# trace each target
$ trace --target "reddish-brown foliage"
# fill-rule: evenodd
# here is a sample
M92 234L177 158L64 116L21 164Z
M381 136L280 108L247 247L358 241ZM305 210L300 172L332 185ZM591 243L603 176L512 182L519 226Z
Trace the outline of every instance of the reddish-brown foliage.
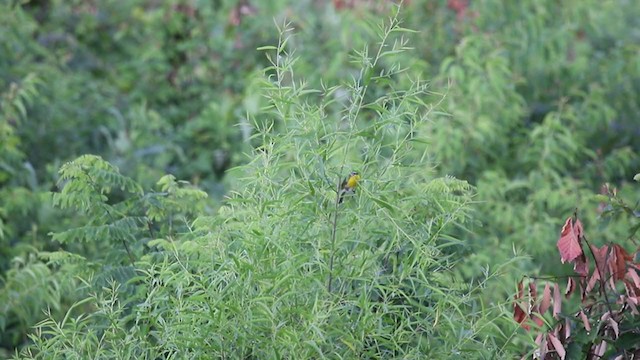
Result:
M592 324L599 324L595 328L599 336L591 344L588 359L599 359L607 351L607 341L615 341L621 334L624 321L629 321L630 317L640 315L638 308L640 301L640 264L619 244L604 245L600 247L589 244L584 235L582 224L577 217L569 217L563 227L557 244L561 263L572 262L576 275L568 278L564 294L568 299L574 293L576 288L580 287L581 308L574 313L574 317L565 316L562 321L562 291L557 283L546 282L540 299L538 296L536 280L530 280L527 300L524 295L524 282L518 283L518 292L514 298L514 318L526 331L532 331L530 324L535 323L539 332L536 337L536 359L564 359L567 355L566 350L569 343L574 340L571 336L571 327L580 326L587 332L593 331ZM539 330L544 324L543 318L551 307L554 320L549 322L553 327L546 330ZM526 312L521 304L526 304L528 300L529 305ZM594 261L594 265L590 266L588 257ZM586 252L582 248L583 243L587 245ZM620 293L623 287L625 292Z

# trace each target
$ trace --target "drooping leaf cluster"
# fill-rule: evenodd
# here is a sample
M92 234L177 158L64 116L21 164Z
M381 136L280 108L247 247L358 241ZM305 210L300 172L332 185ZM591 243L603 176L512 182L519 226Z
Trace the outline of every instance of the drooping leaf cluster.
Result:
M625 358L632 357L640 351L637 340L640 321L640 270L639 251L629 253L625 247L637 243L637 224L632 226L625 241L598 246L593 243L595 239L588 240L581 220L575 215L566 220L557 243L561 263L569 262L573 267L574 273L566 278L566 288L562 290L558 281L551 283L546 280L543 294L538 298L538 279L532 278L529 282L528 296L524 294L522 280L518 285L518 291L514 298L514 319L525 329L535 335L535 355L541 359L568 359L579 358L594 359L606 357ZM634 206L617 196L616 191L611 191L607 200L609 211L603 213L603 217L609 217L617 213L633 218L638 224L638 203ZM577 297L576 302L563 304L563 294L568 299ZM546 315L551 308L552 318Z

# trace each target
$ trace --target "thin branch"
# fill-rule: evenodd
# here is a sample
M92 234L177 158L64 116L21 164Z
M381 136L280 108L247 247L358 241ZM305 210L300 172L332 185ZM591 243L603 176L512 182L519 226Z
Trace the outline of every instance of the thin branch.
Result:
M608 295L605 288L605 280L603 274L602 274L598 265L598 261L589 242L584 234L581 235L579 240L584 240L594 260L596 270L599 274L600 292L604 298L608 309L610 314L613 315L613 311L609 302ZM574 223L578 220L578 211L577 207L574 211L573 217Z
M121 240L124 246L129 258L132 267L135 267L135 259L125 239L121 237ZM93 189L96 193L100 193L99 188L97 183L90 174L86 170L85 174L88 178L91 185ZM105 211L110 222L113 223L115 218L114 216L109 209L110 208L105 208L104 211Z
M330 294L332 290L333 272L335 253L336 242L337 236L337 225L339 209L340 193L341 181L338 179L336 195L334 216L333 220L332 229L331 248L330 252L329 271L329 276L327 289Z
M571 278L587 278L587 276L579 275L569 275L549 276L536 276L524 275L524 277L536 280L553 280Z
M600 286L600 291L605 300L605 302L611 316L613 316L613 311L610 304L606 290L605 285L605 279L603 275L600 270L600 268L598 265L598 261L595 255L591 246L586 237L586 236L582 235L582 238L585 242L594 260L595 266L600 278L599 280Z
M133 256L125 239L121 239L121 240L125 248L131 262L131 264L133 267L135 263L135 259Z
M149 220L149 218L145 216L147 219L147 228L149 232L151 240L155 238L155 234L153 230L153 224L151 220Z

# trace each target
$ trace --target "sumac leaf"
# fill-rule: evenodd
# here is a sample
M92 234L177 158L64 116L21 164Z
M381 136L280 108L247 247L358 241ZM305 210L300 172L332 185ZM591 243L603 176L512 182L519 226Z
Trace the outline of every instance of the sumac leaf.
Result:
M569 217L562 228L560 237L557 243L557 246L561 256L561 262L563 263L572 261L583 254L580 242L580 238L582 234L582 226L578 220L576 220L576 224L573 223L573 219Z
M561 311L562 304L561 303L561 291L559 285L560 284L554 283L553 304L553 314L554 318L558 319L558 315Z
M556 337L552 334L548 334L548 338L553 347L557 353L561 360L564 360L566 356L566 352L563 345L557 337Z
M543 293L541 303L539 307L540 314L543 315L549 308L551 304L551 292L549 283L547 282L543 291Z

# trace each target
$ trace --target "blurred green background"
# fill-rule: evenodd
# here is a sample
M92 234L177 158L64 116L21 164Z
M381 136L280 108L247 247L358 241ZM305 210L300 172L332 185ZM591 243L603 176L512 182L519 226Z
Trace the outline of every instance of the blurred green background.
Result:
M30 329L45 317L43 308L62 314L76 299L73 287L36 254L62 248L49 234L77 225L79 219L70 212L52 207L49 191L57 191L59 166L83 154L99 155L148 190L166 173L187 181L209 194L199 215L216 213L226 194L239 187L240 179L226 170L247 163L253 147L251 119L265 117L261 82L268 60L258 47L278 44L277 25L290 20L294 35L288 44L298 58L292 68L311 87L342 84L358 76L359 66L352 61L356 52L377 41L375 22L390 16L394 2L358 0L311 1L237 0L11 0L0 3L0 287L0 355L7 356L27 343ZM457 236L468 245L457 249L456 277L470 281L517 255L524 255L498 280L493 279L483 297L489 302L507 299L523 274L560 274L555 245L563 221L578 207L595 243L623 239L629 224L623 220L604 225L598 221L598 202L595 196L606 182L636 200L638 190L628 184L640 168L640 1L542 0L511 1L487 0L407 0L401 5L401 26L417 32L404 34L411 49L392 60L429 82L433 96L423 100L434 105L428 124L419 129L428 140L427 151L437 165L434 172L464 180L476 187L473 209L473 226ZM62 245L65 250L91 258L101 247L83 243ZM372 98L390 89L380 86L370 89ZM363 121L374 122L376 117L363 113Z

